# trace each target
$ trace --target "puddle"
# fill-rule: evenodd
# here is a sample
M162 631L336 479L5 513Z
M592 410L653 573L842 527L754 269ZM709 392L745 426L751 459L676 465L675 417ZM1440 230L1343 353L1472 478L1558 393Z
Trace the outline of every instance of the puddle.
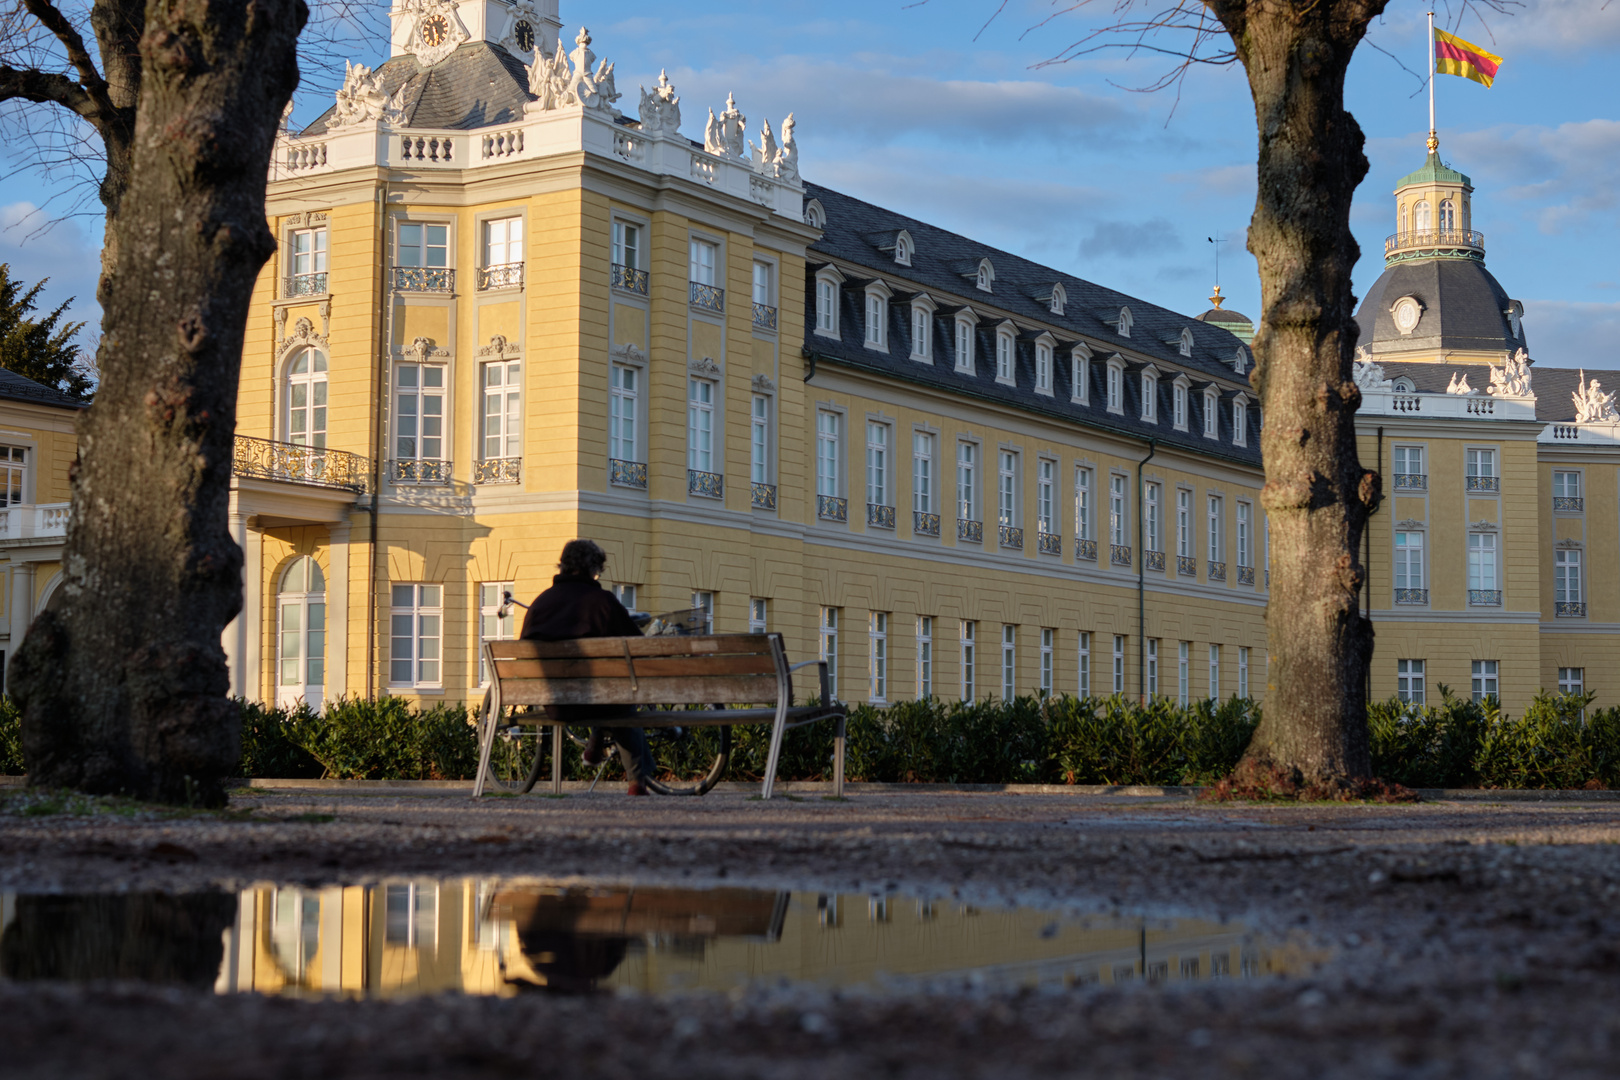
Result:
M730 991L750 984L795 985L885 993L967 986L989 989L1241 978L1306 972L1327 958L1303 943L1265 942L1240 924L1195 918L1157 919L1072 914L1028 908L976 908L950 900L905 896L756 890L567 886L543 881L454 878L405 880L365 886L318 888L257 886L238 892L65 895L0 894L0 980L116 978L233 992L385 998L444 992L509 995L535 990L569 993Z

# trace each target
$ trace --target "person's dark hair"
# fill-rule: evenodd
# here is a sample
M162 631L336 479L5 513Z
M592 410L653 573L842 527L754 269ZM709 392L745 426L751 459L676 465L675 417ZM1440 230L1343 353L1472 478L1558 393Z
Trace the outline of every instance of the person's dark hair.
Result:
M590 539L574 539L565 544L560 557L559 570L563 576L592 578L600 574L604 569L607 557L602 548Z

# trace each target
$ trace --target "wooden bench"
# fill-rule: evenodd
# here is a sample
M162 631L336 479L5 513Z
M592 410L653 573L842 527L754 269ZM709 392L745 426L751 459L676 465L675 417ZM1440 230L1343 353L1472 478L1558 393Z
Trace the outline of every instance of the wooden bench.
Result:
M491 754L497 729L519 725L552 728L551 791L560 794L564 728L538 708L550 705L640 705L641 711L613 719L566 725L580 727L686 727L773 723L762 796L771 799L785 730L825 719L835 719L834 797L843 796L847 708L831 698L826 661L789 665L780 633L718 635L593 638L551 642L528 640L484 642L483 655L492 683L480 721L480 756L474 798L481 796L489 778ZM817 664L821 705L793 706L792 670ZM709 705L697 710L668 710L660 706ZM713 708L716 701L733 707Z

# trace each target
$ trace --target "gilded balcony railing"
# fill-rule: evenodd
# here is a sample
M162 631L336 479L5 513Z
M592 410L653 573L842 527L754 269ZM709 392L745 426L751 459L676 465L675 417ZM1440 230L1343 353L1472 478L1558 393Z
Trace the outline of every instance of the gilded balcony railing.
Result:
M644 270L619 264L611 264L611 283L612 287L643 295L648 295L648 273Z
M1499 476L1466 476L1466 490L1470 492L1499 492Z
M920 535L939 536L941 523L940 514L918 511L914 511L913 518L913 532Z
M238 435L234 439L232 473L237 477L283 481L352 491L358 494L366 494L370 488L371 462L369 458L347 452Z
M1584 512L1584 497L1553 496L1553 511L1558 512Z
M755 302L753 306L753 324L756 328L774 331L778 328L778 313L775 307Z
M896 508L891 506L867 503L867 525L891 530L896 528Z
M617 459L609 459L610 471L610 483L616 486L646 490L648 481L648 467L646 463Z
M751 482L751 506L758 509L773 510L777 509L777 490L775 485L757 482Z
M998 542L1001 547L1020 551L1023 547L1023 528L1000 524L998 528Z
M1165 552L1144 549L1143 554L1145 570L1162 572L1166 565Z
M1038 552L1042 554L1061 555L1061 535L1043 531L1038 531Z
M1427 479L1426 474L1396 473L1393 476L1395 491L1416 491L1427 490Z
M1197 563L1196 558L1177 555L1177 570L1179 575L1183 576L1196 577L1197 571Z
M722 312L724 308L724 288L692 281L690 285L690 302L693 307L714 312Z
M817 495L817 515L819 519L841 522L847 522L848 518L847 500L840 497Z
M716 473L692 469L688 469L688 494L717 499L723 498L723 476Z
M1385 243L1386 258L1398 252L1405 251L1435 249L1456 249L1483 255L1484 251L1483 233L1475 231L1451 230L1402 231L1387 237Z
M328 290L328 272L319 272L288 276L284 281L283 297L317 296L326 294Z
M1555 601L1555 616L1559 618L1585 618L1587 614L1585 602L1561 601Z
M454 270L446 268L405 267L396 265L393 269L393 288L397 291L428 292L454 292Z
M1207 570L1208 580L1213 581L1220 581L1224 582L1226 579L1226 565L1224 561L1214 561L1212 560L1207 562Z
M974 542L983 542L983 522L967 519L957 519L957 534L959 540Z
M483 459L476 461L474 467L474 483L481 485L516 483L521 482L521 458L515 457Z
M1131 546L1110 543L1110 560L1112 565L1130 567L1133 563Z
M1076 540L1076 559L1095 562L1098 557L1097 540L1081 538Z
M1254 568L1250 566L1239 566L1237 569L1237 580L1240 585L1254 586L1255 578Z
M1502 602L1502 590L1468 589L1468 602L1470 606L1500 606Z
M451 483L452 463L447 460L413 459L396 459L391 462L390 477L393 482L402 483L441 485Z
M477 289L481 291L522 287L524 279L524 265L520 262L515 263L499 264L481 268L477 272Z
M1428 603L1428 590L1424 588L1396 588L1395 593L1395 604L1400 605L1424 605Z

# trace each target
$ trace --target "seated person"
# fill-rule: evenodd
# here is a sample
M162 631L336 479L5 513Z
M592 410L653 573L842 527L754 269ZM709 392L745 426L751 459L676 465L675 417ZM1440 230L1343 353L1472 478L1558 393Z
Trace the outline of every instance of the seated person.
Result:
M564 546L552 587L541 593L529 608L522 627L521 638L551 641L594 637L639 636L643 633L617 598L597 582L605 567L606 555L602 548L589 539L574 539ZM652 776L655 767L642 729L638 727L594 728L583 755L587 764L594 765L603 761L602 742L604 729L613 738L629 783L629 795L647 795L646 780ZM633 706L576 705L547 707L548 714L564 723L601 720L634 714Z

